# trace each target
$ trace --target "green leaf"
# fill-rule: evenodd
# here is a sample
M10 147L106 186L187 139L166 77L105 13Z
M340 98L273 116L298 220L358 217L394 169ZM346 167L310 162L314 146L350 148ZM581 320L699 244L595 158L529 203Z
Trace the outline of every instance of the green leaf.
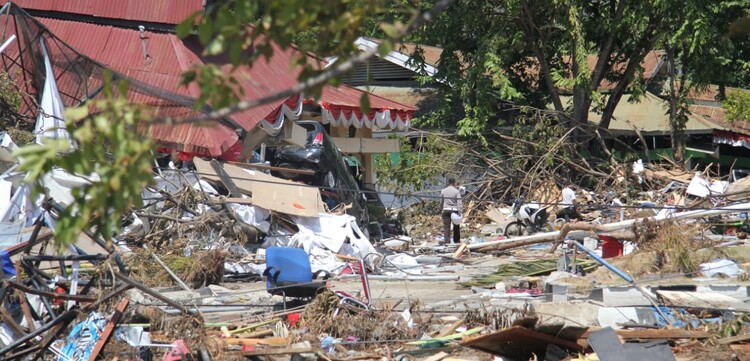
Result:
M176 35L180 38L185 38L193 31L194 27L195 20L198 14L199 13L194 13L180 23L176 25L175 29Z
M369 94L365 92L363 92L360 98L360 108L363 113L369 113L370 111L370 103Z
M77 122L85 118L89 115L89 109L87 105L83 105L83 106L68 108L65 109L65 120L73 122Z
M211 20L212 19L205 17L198 27L198 34L200 42L204 45L208 44L211 40L214 35L214 32Z

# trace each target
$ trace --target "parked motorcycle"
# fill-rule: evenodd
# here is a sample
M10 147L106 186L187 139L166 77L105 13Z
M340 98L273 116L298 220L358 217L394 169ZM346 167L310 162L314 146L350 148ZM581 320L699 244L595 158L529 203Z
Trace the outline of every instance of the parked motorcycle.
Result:
M524 203L522 198L518 198L513 202L510 217L514 217L517 219L507 225L503 233L505 237L514 237L533 234L539 232L549 232L555 229L553 224L548 221L548 216L547 207L542 207L538 203L532 202L528 203Z

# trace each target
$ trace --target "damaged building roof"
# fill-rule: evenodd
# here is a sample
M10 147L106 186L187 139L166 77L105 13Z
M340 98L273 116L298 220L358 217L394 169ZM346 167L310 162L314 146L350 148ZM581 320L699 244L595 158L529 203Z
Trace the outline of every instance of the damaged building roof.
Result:
M183 72L208 63L218 64L228 75L232 66L226 57L206 57L202 55L203 47L194 35L181 40L173 33L146 31L143 41L139 29L44 17L32 18L22 11L18 11L3 17L6 31L13 28L12 21L7 21L9 17L23 16L25 21L38 29L36 36L44 36L47 40L50 55L63 101L68 106L75 106L97 94L92 90L100 85L104 68L110 69L131 81L130 100L157 108L160 114L178 118L194 115L193 100L201 94L196 84L180 86ZM219 156L232 148L239 139L236 130L253 131L259 123L277 124L286 117L300 115L302 102L297 94L285 100L262 105L234 114L221 124L209 127L184 124L175 126L151 125L150 132L160 146L201 155ZM363 114L359 109L360 90L343 85L337 89L326 85L319 101L306 100L322 107L325 122L370 126L374 123L381 128L399 128L408 126L414 108L370 94L370 112ZM250 67L242 66L233 72L243 91L242 100L259 99L297 85L297 77L302 68L291 68L292 59L301 55L294 49L275 47L274 56L268 60L261 58ZM5 62L9 74L22 67L32 79L30 66L18 61ZM3 56L13 59L19 55L18 43L25 50L24 42L20 40L9 48ZM89 58L94 61L86 67L73 66L83 58ZM33 99L27 104L26 111L34 109ZM35 88L29 84L27 93L36 94ZM102 69L93 72L90 67Z
M14 3L23 8L31 10L90 16L98 18L140 21L167 24L178 24L192 14L203 10L204 0L162 0L158 1L146 0L84 0L70 1L48 0L15 0Z

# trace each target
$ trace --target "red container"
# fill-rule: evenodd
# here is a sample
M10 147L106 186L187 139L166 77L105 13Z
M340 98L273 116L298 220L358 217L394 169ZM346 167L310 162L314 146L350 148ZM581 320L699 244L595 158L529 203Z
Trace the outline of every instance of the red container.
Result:
M602 241L602 258L610 258L620 256L623 254L623 247L622 243L615 238L614 237L606 236L599 235L598 238Z

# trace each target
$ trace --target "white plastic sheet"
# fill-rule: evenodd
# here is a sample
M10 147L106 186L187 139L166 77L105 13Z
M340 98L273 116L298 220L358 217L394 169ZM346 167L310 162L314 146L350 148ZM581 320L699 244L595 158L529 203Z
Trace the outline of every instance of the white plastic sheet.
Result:
M266 209L250 205L235 204L231 203L227 205L231 207L239 219L246 223L254 226L264 233L268 233L270 228L270 223L267 221L270 216L270 212Z
M357 225L355 217L348 215L336 215L321 213L318 218L302 217L292 217L300 231L292 237L292 241L289 246L304 248L311 257L311 263L316 267L330 271L337 269L342 264L335 256L335 252L359 258L365 258L369 253L378 253ZM325 251L328 256L322 256L321 249ZM372 258L367 260L371 262Z
M710 193L710 185L707 180L703 179L700 175L696 174L692 179L686 191L688 194L700 197L707 197Z
M702 274L707 277L713 277L717 275L722 274L731 277L735 277L745 272L740 269L736 262L726 259L721 259L708 263L704 263L700 265Z
M44 55L45 73L45 81L41 98L40 103L41 112L39 113L35 127L36 141L39 145L44 143L44 138L59 139L67 139L71 146L73 143L65 127L64 114L64 105L61 99L56 83L54 74L43 38L40 38L40 46Z
M10 207L11 203L11 198L12 182L7 181L0 178L0 217L2 217Z

